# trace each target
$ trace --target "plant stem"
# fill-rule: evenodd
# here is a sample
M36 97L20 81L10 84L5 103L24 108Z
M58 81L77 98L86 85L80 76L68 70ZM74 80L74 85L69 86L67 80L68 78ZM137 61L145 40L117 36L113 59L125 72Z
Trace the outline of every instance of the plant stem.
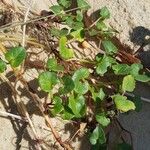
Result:
M2 116L6 116L10 117L24 121L28 122L26 118L22 117L21 116L10 113L4 111L0 111L0 113Z

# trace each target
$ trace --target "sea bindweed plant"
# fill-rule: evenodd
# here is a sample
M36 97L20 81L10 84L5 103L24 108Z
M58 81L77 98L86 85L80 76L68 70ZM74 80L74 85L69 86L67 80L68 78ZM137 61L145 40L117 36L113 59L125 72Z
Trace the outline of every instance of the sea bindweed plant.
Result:
M66 120L72 120L80 124L85 123L85 130L93 149L107 148L107 141L106 130L119 114L117 113L125 113L136 109L139 104L136 100L131 99L125 95L128 92L133 92L136 86L136 82L149 82L150 78L140 62L130 63L123 63L118 57L120 50L113 42L113 38L117 31L105 24L105 20L110 18L110 13L107 7L104 7L99 10L99 16L96 21L87 27L84 18L85 14L90 7L88 3L84 0L77 0L76 2L77 8L70 11L74 2L70 0L58 0L58 4L50 7L51 12L59 19L58 23L62 25L62 28L54 24L49 30L49 34L58 41L58 47L57 49L58 55L54 55L45 62L45 69L39 75L38 80L40 88L48 95L48 103L54 107L48 107L48 114L54 117L58 116ZM3 73L9 64L11 67L16 68L22 63L27 56L25 49L21 47L14 47L4 54L6 61L0 60L0 73ZM83 49L89 48L89 38L100 39L101 43L101 51L96 55L94 59L77 59L75 52L77 50L70 46L70 42L75 42ZM118 147L123 147L125 143L123 143L118 145Z

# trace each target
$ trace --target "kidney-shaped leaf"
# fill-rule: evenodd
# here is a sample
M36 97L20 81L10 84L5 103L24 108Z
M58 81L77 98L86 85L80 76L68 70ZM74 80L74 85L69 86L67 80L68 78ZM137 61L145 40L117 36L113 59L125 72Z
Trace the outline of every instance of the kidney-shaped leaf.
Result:
M117 109L123 111L121 112L126 112L130 110L135 110L135 105L132 101L128 100L127 101L127 97L120 95L115 95L113 98Z
M26 52L24 48L22 47L14 47L10 49L5 55L6 60L10 63L11 66L15 68L16 67L17 67L22 63L26 56Z
M135 80L133 76L132 75L128 75L123 78L122 89L125 93L125 91L132 92L134 90L135 86Z
M46 92L50 92L51 89L52 91L53 86L57 84L58 83L58 79L56 74L55 73L46 71L47 72L44 72L40 74L38 79L39 83L40 86L42 90Z

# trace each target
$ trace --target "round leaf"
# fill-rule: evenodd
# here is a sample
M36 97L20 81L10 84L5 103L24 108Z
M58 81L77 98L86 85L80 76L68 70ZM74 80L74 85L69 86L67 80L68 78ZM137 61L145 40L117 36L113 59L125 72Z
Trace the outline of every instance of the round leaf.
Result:
M23 61L26 57L26 52L24 48L22 47L13 47L15 48L11 48L5 55L6 60L10 63L11 66L14 67L14 68L19 66Z
M77 93L82 95L83 94L87 93L89 89L89 85L87 81L86 81L83 83L79 81L75 83L75 90Z
M51 89L52 91L53 86L57 84L58 83L58 79L56 74L52 72L47 72L49 71L45 72L44 72L40 74L38 79L39 83L40 86L42 90L46 92L50 92Z
M117 109L122 111L125 112L129 111L130 110L135 110L135 105L132 101L128 100L127 101L127 97L120 95L116 95L112 98L114 98L114 101Z
M128 75L123 78L122 89L125 93L125 91L132 92L133 92L133 91L135 88L135 80L133 76L132 75Z

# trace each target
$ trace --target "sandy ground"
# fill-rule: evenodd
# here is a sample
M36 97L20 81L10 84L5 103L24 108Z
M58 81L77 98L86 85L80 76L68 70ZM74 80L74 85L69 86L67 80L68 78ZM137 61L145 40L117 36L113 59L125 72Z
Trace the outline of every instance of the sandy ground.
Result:
M139 46L145 42L145 36L150 36L150 0L114 0L89 0L92 7L91 12L93 12L105 5L109 8L112 15L111 19L107 22L113 27L119 31L118 37L122 43L129 46L135 50L139 48ZM32 132L26 124L21 121L15 120L10 118L0 117L0 150L24 150L28 149L35 150L34 144L32 138ZM150 118L150 103L144 103L142 111L139 113L133 113L130 115L121 117L122 125L133 133L133 141L135 150L149 150L150 132L149 128L150 124L149 118ZM38 133L41 137L45 139L49 145L47 147L48 150L54 150L52 143L56 140L51 136L50 130L48 132L43 119L39 114L37 108L29 108L31 112L30 112ZM16 108L12 101L11 92L9 88L6 83L0 83L0 109L8 112L17 113ZM70 132L74 133L75 131L73 126L68 125L61 120L57 119L53 119L53 124L60 132L61 137L63 134L63 139L66 140L70 136ZM37 13L44 9L48 10L51 4L51 0L35 0L34 6L30 8ZM74 144L76 150L86 150L90 149L86 137L85 137L81 143L77 141L81 139L75 139ZM137 93L147 98L150 98L150 86L146 87L140 84L137 88ZM9 3L15 2L15 6L22 6L26 7L28 5L26 0L21 0L21 3L16 0L5 0ZM24 95L27 106L30 107L31 103L30 101L30 97L26 97ZM35 85L32 81L31 84ZM64 128L64 123L65 124L65 131Z

